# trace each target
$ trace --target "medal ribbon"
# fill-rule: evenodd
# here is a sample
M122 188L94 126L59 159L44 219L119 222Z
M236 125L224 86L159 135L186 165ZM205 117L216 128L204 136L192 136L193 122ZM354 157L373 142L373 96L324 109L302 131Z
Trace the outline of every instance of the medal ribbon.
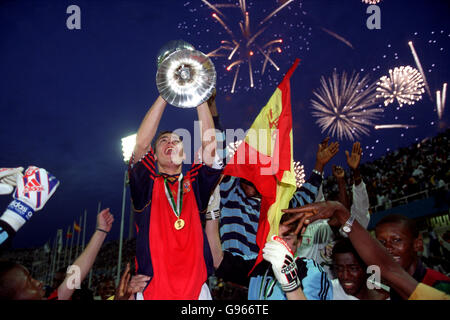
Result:
M178 181L179 185L178 186L177 200L176 204L172 193L168 185L167 180L168 179L164 178L165 192L166 196L173 211L177 218L179 218L181 214L183 197L182 198L183 193L183 189L182 185L183 175L181 172Z

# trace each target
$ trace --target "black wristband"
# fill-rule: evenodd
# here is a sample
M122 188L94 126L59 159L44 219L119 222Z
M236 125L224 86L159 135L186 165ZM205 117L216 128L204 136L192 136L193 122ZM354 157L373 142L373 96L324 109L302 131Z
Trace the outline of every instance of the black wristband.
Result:
M97 231L100 231L105 233L108 234L108 232L100 228L96 228Z

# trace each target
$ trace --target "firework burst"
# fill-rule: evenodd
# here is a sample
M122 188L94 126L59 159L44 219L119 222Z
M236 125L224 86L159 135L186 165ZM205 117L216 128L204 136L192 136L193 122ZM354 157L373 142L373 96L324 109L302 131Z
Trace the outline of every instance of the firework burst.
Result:
M305 183L305 174L304 167L299 161L295 161L297 162L294 162L294 170L296 179L296 183L298 189L299 188Z
M359 73L353 72L349 78L345 72L339 77L335 69L331 78L321 77L321 87L312 92L318 100L311 100L313 110L312 115L317 118L316 123L321 127L322 133L328 130L328 134L337 137L340 141L344 138L348 140L353 140L358 139L363 135L369 135L370 130L373 126L373 121L379 118L379 113L384 111L378 108L372 108L376 101L375 83L370 83L368 76L360 77Z
M306 26L301 17L307 14L302 8L302 0L265 1L227 0L218 1L206 0L186 1L184 5L194 16L192 20L179 23L178 28L184 30L188 37L199 37L206 34L205 40L197 45L198 49L202 51L222 65L225 72L217 75L219 80L224 77L229 79L221 86L221 91L234 93L242 89L249 90L250 88L261 89L268 84L277 85L282 74L278 71L285 67L286 61L276 61L281 54L290 57L299 50L309 50L311 33L311 28Z
M221 5L213 5L205 0L201 0L215 12L211 16L220 24L230 37L231 40L222 40L220 46L216 49L206 54L211 57L216 56L223 56L223 52L227 52L226 56L230 63L225 70L230 71L234 68L235 73L231 93L234 93L237 79L242 64L247 63L250 82L250 87L254 88L253 69L252 62L255 52L259 52L264 58L263 66L261 72L263 75L268 62L278 71L281 70L271 57L272 53L276 52L280 53L281 49L278 44L282 43L282 38L273 39L263 44L258 43L258 38L268 27L267 22L275 15L284 8L290 4L294 0L288 0L276 8L260 22L251 27L250 16L245 0L240 0L236 7L239 8L242 15L242 21L238 23L239 27L239 31L235 32L225 23L221 17L226 17L217 7ZM258 30L252 33L252 29Z
M378 93L376 97L384 99L384 105L386 106L392 103L396 100L401 108L405 104L411 105L423 98L422 95L425 91L423 78L418 70L409 66L402 66L389 70L389 76L383 76L377 84L378 86L376 90Z
M371 4L371 5L380 3L382 1L380 0L362 0L363 3L367 4Z

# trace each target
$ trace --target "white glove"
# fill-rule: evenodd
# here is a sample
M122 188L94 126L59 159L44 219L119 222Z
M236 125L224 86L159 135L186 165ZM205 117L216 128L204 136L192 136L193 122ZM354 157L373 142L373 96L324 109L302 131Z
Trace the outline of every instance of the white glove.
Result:
M220 192L220 185L217 185L213 193L210 197L207 209L206 218L208 220L212 220L219 219L220 217L220 199L221 201Z
M265 245L263 249L263 258L272 264L272 268L276 278L280 284L283 291L288 292L294 291L302 285L297 275L297 267L293 253L284 240L275 235Z
M24 169L23 167L18 167L16 168L0 168L0 195L10 194L14 189L16 185L16 181L18 176L21 176Z
M16 182L17 187L13 195L14 200L9 204L6 210L0 218L7 223L16 231L22 227L24 223L28 221L32 216L34 212L42 209L48 200L56 190L59 185L59 181L51 174L42 168L38 168L34 166L29 166L24 175L18 175Z

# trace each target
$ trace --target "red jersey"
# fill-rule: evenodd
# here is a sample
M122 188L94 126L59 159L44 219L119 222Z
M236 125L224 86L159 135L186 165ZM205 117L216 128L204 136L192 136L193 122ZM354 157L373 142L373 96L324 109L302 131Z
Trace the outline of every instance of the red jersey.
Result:
M211 252L201 222L204 216L199 213L205 213L211 192L219 180L222 170L214 169L201 164L194 164L181 182L183 191L182 206L180 217L185 223L182 229L177 230L174 225L177 218L165 193L164 180L166 179L174 199L177 199L179 175L170 176L165 174L156 174L156 165L152 149L146 156L129 169L131 196L134 209L137 233L136 250L136 266L137 274L143 274L153 277L143 292L144 299L165 299L169 300L183 299L187 300L198 299L202 285L206 282L208 276L214 272Z

